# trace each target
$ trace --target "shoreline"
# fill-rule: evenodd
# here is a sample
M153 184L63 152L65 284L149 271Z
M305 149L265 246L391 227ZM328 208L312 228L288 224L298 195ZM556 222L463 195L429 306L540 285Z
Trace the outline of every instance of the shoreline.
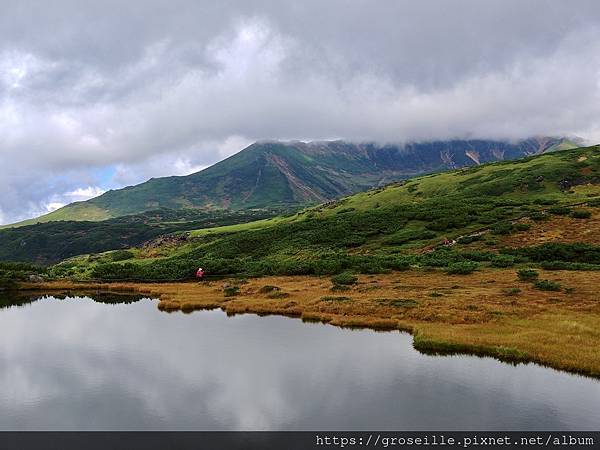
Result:
M229 315L241 314L280 315L347 328L367 328L377 330L397 330L412 333L414 349L427 354L464 354L492 357L507 363L535 363L546 367L600 379L600 297L596 292L600 279L599 272L540 271L540 278L558 281L567 289L558 293L535 290L529 282L517 281L514 269L487 269L468 275L448 275L434 271L409 271L378 275L361 275L357 284L335 291L329 277L303 276L269 277L240 280L234 279L202 282L156 283L101 283L67 282L23 283L18 291L49 293L83 291L129 292L160 299L157 306L160 311L190 313L194 311L219 308ZM224 292L228 287L237 292L227 297Z

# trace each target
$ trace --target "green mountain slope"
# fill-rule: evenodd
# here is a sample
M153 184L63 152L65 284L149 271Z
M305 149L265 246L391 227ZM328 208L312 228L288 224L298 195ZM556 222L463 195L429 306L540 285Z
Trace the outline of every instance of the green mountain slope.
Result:
M226 210L220 211L176 210L162 209L101 221L54 221L0 230L0 261L15 261L32 262L43 265L57 262L77 255L102 252L126 248L139 245L154 238L174 232L249 222L281 214L287 210L281 208L232 211ZM163 239L163 242L172 242L173 240Z
M574 142L561 138L535 138L514 143L480 140L463 141L459 140L399 145L353 144L341 141L304 143L300 142L267 142L255 143L237 154L202 171L188 176L152 179L139 185L111 191L91 200L72 204L44 216L17 224L22 225L61 220L103 220L162 208L175 209L233 209L266 208L282 206L316 204L414 175L476 165L492 161L509 160L553 150L575 147Z
M333 273L348 269L364 272L378 272L393 268L406 268L409 264L441 266L468 261L514 261L515 256L478 252L466 256L455 249L430 253L426 250L436 247L445 239L477 240L477 232L486 231L489 236L507 234L518 228L535 227L537 222L546 220L553 214L572 214L583 229L586 218L600 205L600 146L549 153L516 161L495 163L415 178L310 208L294 215L227 227L198 230L190 233L181 244L168 249L158 257L146 248L134 249L132 258L123 262L110 262L110 254L79 258L55 267L55 274L102 279L131 279L154 280L183 279L191 277L195 266L202 265L210 274L243 274L247 275ZM564 261L600 264L598 249L592 248L585 257L561 256ZM600 230L586 230L594 235ZM517 220L524 225L514 225Z

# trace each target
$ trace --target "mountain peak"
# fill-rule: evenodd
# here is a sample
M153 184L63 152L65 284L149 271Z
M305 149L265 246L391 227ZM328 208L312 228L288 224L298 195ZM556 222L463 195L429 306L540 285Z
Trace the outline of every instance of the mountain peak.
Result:
M351 143L342 140L326 141L287 141L269 140L257 141L239 152L202 171L187 176L177 177L153 178L139 185L111 191L88 201L69 205L45 216L26 222L26 224L56 220L99 220L133 214L160 208L179 209L186 208L209 209L239 209L312 204L333 199L386 183L408 178L415 175L480 164L493 161L514 159L543 152L576 147L574 142L566 138L540 137L515 142L484 140L461 140L418 142L399 144Z

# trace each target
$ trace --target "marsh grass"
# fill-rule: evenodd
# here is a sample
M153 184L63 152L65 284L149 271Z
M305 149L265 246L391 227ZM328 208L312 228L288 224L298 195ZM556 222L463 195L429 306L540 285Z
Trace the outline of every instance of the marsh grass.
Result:
M333 285L330 289L330 291L335 292L344 292L351 291L351 287L350 286L342 285ZM363 292L362 288L360 291Z
M522 291L521 289L516 287L511 287L513 288L507 288L502 290L502 293L506 296L515 296L519 295Z
M260 288L258 292L262 294L268 294L277 291L281 291L281 288L277 286L271 285L265 285Z
M349 297L345 296L323 296L319 299L324 302L345 302L353 300Z
M418 302L416 300L410 299L379 299L375 301L381 301L388 304L393 307L411 308L414 307L418 306Z

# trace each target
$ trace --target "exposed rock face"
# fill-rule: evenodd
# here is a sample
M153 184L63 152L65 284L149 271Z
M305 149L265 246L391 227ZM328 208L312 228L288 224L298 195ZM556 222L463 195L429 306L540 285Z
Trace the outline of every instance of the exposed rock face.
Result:
M148 249L156 248L160 248L166 246L178 246L188 241L188 235L184 234L171 234L169 235L162 235L150 241L144 243L141 247Z

